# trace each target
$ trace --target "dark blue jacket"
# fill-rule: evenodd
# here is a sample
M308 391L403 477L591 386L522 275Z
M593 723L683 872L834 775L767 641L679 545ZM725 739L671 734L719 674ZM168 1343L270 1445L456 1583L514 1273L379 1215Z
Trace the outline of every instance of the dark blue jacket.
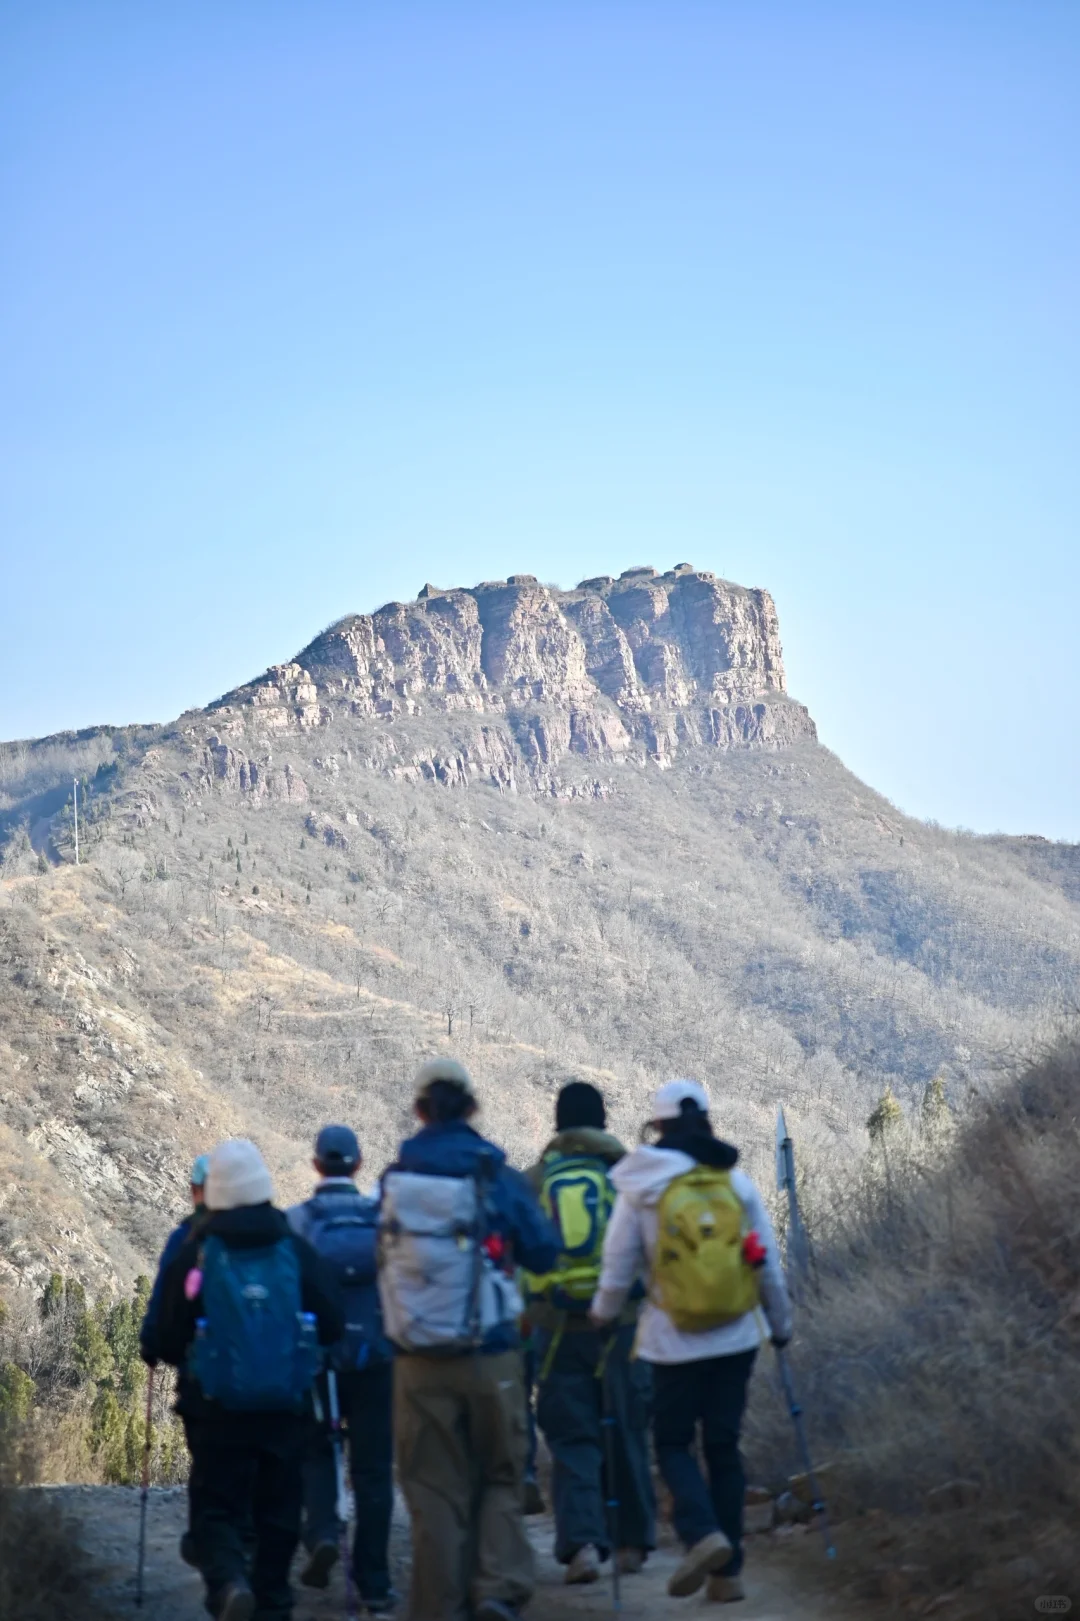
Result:
M145 1361L155 1364L159 1359L158 1332L165 1276L172 1262L190 1235L194 1220L194 1212L181 1221L168 1237L159 1260L157 1272L140 1331L140 1353Z
M508 1246L508 1262L542 1274L552 1269L560 1252L556 1232L543 1212L525 1175L506 1164L505 1154L462 1120L428 1125L401 1144L395 1169L421 1174L468 1177L476 1175L482 1157L487 1157L493 1169L487 1191L487 1219L490 1232L500 1235ZM516 1348L520 1341L515 1328L494 1329L486 1339L482 1350L491 1354Z

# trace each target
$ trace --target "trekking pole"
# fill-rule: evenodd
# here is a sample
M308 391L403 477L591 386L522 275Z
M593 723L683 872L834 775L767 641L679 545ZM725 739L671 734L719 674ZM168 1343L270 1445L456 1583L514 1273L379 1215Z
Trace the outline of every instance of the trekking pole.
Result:
M827 1558L836 1558L836 1550L832 1540L826 1508L818 1480L814 1471L803 1419L803 1409L796 1396L790 1370L784 1349L776 1345L775 1350L783 1391L796 1434L797 1445L812 1498L811 1507L818 1520L825 1544Z
M614 1432L616 1420L611 1399L609 1370L610 1354L616 1340L612 1330L602 1351L598 1370L601 1382L602 1410L602 1430L604 1442L604 1467L606 1476L605 1507L611 1546L610 1552L612 1575L612 1613L619 1616L622 1612L620 1575L618 1557L618 1515L620 1506L617 1483L615 1437Z
M154 1367L148 1367L145 1436L143 1453L140 1501L140 1523L137 1564L135 1604L141 1608L144 1596L144 1577L151 1449L152 1443L152 1410L154 1375Z
M344 1573L346 1596L346 1614L349 1621L357 1621L358 1605L349 1542L349 1506L336 1371L331 1368L327 1370L327 1385L329 1405L331 1437L334 1456L337 1491L336 1510L339 1532L340 1556Z

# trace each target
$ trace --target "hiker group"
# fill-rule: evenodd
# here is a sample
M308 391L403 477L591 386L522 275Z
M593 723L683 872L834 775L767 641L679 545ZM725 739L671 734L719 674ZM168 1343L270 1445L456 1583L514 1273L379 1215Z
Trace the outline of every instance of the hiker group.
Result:
M143 1359L179 1369L177 1406L190 1446L189 1523L180 1554L204 1576L207 1610L221 1621L285 1621L292 1615L291 1566L303 1538L302 1584L323 1589L341 1559L350 1616L394 1610L389 1555L395 1472L412 1524L409 1621L514 1621L534 1593L533 1555L523 1516L543 1507L536 1475L537 1424L550 1452L556 1555L570 1584L595 1582L607 1564L615 1584L641 1571L657 1539L649 1435L684 1553L667 1586L675 1598L702 1590L718 1602L741 1598L743 1475L738 1443L750 1372L763 1339L782 1347L791 1333L789 1304L769 1217L734 1148L713 1134L706 1091L693 1080L670 1081L656 1092L641 1145L628 1152L607 1130L603 1095L587 1082L569 1082L558 1095L554 1135L537 1165L522 1174L472 1124L479 1104L467 1070L440 1058L420 1069L413 1102L420 1129L403 1143L371 1199L357 1189L362 1149L351 1127L326 1125L315 1140L313 1197L286 1212L275 1207L270 1173L252 1142L225 1141L192 1167L193 1211L166 1243L141 1334ZM351 1495L356 1531L347 1545Z

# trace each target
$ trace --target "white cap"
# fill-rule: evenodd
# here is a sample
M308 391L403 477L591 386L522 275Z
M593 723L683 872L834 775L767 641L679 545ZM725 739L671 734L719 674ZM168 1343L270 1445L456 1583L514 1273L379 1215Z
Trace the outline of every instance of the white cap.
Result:
M674 1079L661 1086L654 1096L650 1119L654 1121L679 1119L682 1113L681 1106L684 1100L693 1102L702 1113L709 1113L709 1096L700 1082L690 1079Z
M211 1211L226 1210L269 1202L274 1197L271 1175L256 1145L247 1138L224 1141L211 1151L205 1185L205 1203Z

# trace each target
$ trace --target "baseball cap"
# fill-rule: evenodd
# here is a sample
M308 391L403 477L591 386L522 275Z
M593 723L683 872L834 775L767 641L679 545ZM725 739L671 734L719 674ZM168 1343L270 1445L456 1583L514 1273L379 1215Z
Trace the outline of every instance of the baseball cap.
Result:
M319 1165L331 1175L338 1170L348 1174L361 1163L361 1150L356 1134L347 1125L331 1124L323 1127L318 1134L315 1144L315 1157Z
M700 1083L688 1078L670 1080L660 1087L654 1096L650 1118L655 1121L680 1119L683 1101L692 1102L702 1113L709 1113L709 1096Z

